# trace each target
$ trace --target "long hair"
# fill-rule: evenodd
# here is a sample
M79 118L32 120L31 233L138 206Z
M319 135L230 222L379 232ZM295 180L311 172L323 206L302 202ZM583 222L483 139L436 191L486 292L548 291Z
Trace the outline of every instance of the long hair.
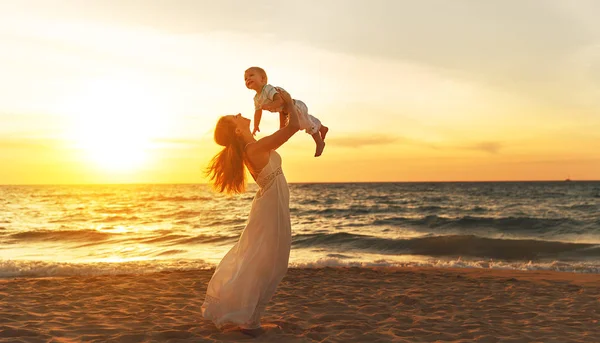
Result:
M235 133L235 125L231 120L226 117L221 117L218 121L214 133L214 139L216 143L224 147L223 149L212 158L206 170L206 173L214 187L218 192L230 194L243 193L245 190L245 185L246 181L244 159L241 145Z

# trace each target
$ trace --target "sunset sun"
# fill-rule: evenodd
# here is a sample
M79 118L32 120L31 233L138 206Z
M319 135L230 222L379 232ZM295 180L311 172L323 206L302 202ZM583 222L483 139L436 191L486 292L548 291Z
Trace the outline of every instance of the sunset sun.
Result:
M72 136L78 149L86 159L104 170L112 172L133 172L140 168L149 161L152 144L152 139L164 134L164 117L161 112L159 102L155 92L138 80L119 78L95 80L88 83L81 89L77 96L71 99L68 106L73 125Z

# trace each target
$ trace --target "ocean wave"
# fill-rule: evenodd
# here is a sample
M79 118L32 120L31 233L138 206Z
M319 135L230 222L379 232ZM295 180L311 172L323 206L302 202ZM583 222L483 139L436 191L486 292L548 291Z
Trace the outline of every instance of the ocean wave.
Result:
M190 218L198 218L206 212L201 211L185 209L186 210L182 210L172 213L174 212L165 213L157 215L157 217L163 219L178 220L182 220Z
M299 256L318 266L317 258L328 258L332 265L363 263L385 266L395 261L419 261L423 259L452 260L454 266L477 264L484 266L492 259L511 268L526 268L530 259L534 267L576 269L588 263L600 265L600 200L594 197L600 194L600 182L544 183L493 183L394 183L290 184L294 249L291 261ZM234 197L216 195L206 185L105 185L87 186L0 187L0 204L7 205L0 219L0 258L27 258L44 260L79 261L111 261L121 258L126 261L146 259L166 260L205 258L213 263L213 257L224 252L234 244L248 219L253 191ZM257 186L251 183L248 190L256 190Z
M33 277L57 277L80 276L116 275L151 273L155 272L204 270L214 268L215 264L200 260L152 260L127 262L75 263L40 261L0 260L0 278ZM386 268L404 268L419 267L497 269L531 271L545 270L566 272L589 273L600 273L600 265L582 262L560 262L556 261L544 262L522 262L452 259L432 259L428 261L414 261L402 262L380 259L369 261L354 261L351 257L343 255L326 257L311 261L293 262L289 263L289 268L300 268L317 269L331 267L338 267L371 268L375 267ZM171 250L161 254L177 254L179 250Z
M572 257L587 258L600 256L600 245L581 243L569 243L550 241L499 239L485 238L472 235L453 235L413 238L409 239L393 239L345 233L334 233L332 234L315 234L297 235L293 237L293 247L298 248L306 248L321 247L343 251L360 251L371 252L380 254L442 256L458 256L491 258L509 260L529 260L548 259L561 257L565 258Z
M378 194L374 194L372 195L368 195L364 198L367 200L372 200L378 202L386 202L395 200L395 199L394 195Z
M124 222L136 222L142 219L136 216L131 216L111 215L103 217L99 218L93 220L93 222L102 223Z
M405 207L392 205L388 206L369 206L355 205L357 206L352 206L340 208L329 208L313 210L315 209L306 209L294 207L290 208L290 211L299 215L319 215L325 218L342 218L372 214L385 213L399 213L413 210Z
M600 212L600 206L595 204L575 204L573 205L565 206L565 208L570 209L584 211L595 211Z
M313 212L311 211L306 211L304 212L313 213L318 215L322 215L326 216L329 215L334 214L345 217L348 216L352 216L372 213L383 212L389 212L390 210L386 208L382 209L375 207L353 206L345 208L326 208L321 210L317 210Z
M305 199L301 199L294 202L297 204L302 205L318 205L322 202L320 200L309 198Z
M352 257L347 255L339 254L327 254L328 259L329 258L346 259L351 259Z
M153 272L172 271L207 269L215 266L202 260L149 261L121 262L109 263L105 262L99 263L72 263L39 261L0 260L0 278L21 277L58 277L62 276L107 275L136 274Z
M59 218L51 219L50 219L46 222L50 223L70 223L78 221L84 221L89 219L89 215L84 213L73 213L71 214L65 215Z
M147 201L174 202L180 202L203 201L209 201L213 199L211 197L203 196L171 196L157 195L159 196L155 196L147 197L143 198L142 201L147 202Z
M135 244L143 244L157 246L167 246L188 245L214 243L227 243L238 239L239 235L232 236L214 235L210 235L200 234L193 236L182 234L170 234L146 236L130 236L126 234L119 235L119 241L113 240L109 243L113 243L117 242L122 245ZM97 242L88 242L85 244L74 247L77 248L88 247L105 243L102 241Z
M104 213L111 214L130 214L137 213L143 210L143 206L113 206L111 207L103 207L102 209Z
M554 228L561 227L575 228L583 224L576 220L568 218L547 218L525 217L508 217L496 218L492 217L464 216L452 218L434 215L430 215L419 218L413 218L397 216L374 220L371 224L376 226L383 225L408 225L418 227L424 227L436 229L445 228L473 229L474 228L492 228L504 232L527 232L531 233L540 232L544 233Z
M187 250L175 249L171 250L169 250L155 254L156 257L165 256L175 255L178 254L187 252Z
M524 271L553 271L583 273L591 273L596 274L600 273L600 265L581 262L562 262L556 261L535 263L531 261L525 262L494 261L486 260L464 260L460 258L451 260L440 260L405 262L389 261L382 259L374 261L349 261L345 259L331 257L308 262L294 262L290 263L290 268L315 268L340 267L369 268L378 267L401 268L423 267L440 268L464 268L487 269L519 270Z
M246 223L247 219L245 218L238 218L234 219L230 219L216 220L205 224L206 227L227 226L238 226Z
M182 238L174 242L174 244L196 244L217 243L225 243L233 241L239 239L239 235L232 236L212 235L205 235L201 234L193 237Z
M101 198L118 196L118 191L112 192L77 192L53 192L49 189L45 190L52 193L45 194L31 194L31 198L52 199L59 199L63 200L76 199L81 199L92 198L96 199Z
M163 235L147 238L144 237L133 239L140 243L148 244L159 243L175 241L186 238L188 238L189 237L185 235L173 234L166 234L168 235Z
M14 242L45 241L71 241L78 242L101 241L109 239L114 234L95 230L83 229L85 230L38 230L26 231L12 234L7 237Z

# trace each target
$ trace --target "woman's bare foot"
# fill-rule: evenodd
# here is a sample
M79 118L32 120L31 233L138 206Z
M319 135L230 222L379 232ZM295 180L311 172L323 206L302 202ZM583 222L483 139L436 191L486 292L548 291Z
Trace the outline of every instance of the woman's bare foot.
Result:
M321 128L319 130L322 140L325 140L325 138L329 130L328 127L324 126L321 126Z

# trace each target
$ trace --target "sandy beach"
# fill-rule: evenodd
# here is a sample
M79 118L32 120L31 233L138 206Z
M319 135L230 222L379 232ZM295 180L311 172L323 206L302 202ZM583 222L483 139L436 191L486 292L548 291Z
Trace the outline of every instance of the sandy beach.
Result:
M201 319L200 310L206 285L214 271L205 270L134 275L0 279L0 342L218 342L225 341L291 342L600 342L600 275L541 271L527 272L504 270L414 268L323 268L319 269L290 269L266 311L262 322L268 324L266 333L256 339L232 329L219 332L212 323Z

